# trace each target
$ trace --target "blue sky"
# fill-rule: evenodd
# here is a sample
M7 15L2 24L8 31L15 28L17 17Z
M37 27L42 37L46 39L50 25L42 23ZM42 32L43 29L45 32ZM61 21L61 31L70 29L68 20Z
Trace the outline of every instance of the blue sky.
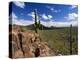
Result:
M40 20L43 25L50 27L50 26L63 27L69 26L71 23L73 26L77 26L78 22L78 6L74 5L65 5L61 4L63 5L59 4L51 4L41 3L37 3L23 2L13 2L9 4L13 4L12 5L12 8L11 5L10 6L10 15L9 16L12 20L13 24L24 25L29 25L34 23L34 12L35 8L37 11L38 17L37 15L38 19L39 20Z

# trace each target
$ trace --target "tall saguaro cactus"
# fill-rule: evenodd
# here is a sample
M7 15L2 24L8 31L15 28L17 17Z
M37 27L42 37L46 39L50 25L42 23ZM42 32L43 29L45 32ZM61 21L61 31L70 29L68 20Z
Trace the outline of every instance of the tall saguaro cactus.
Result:
M40 19L38 24L39 30L41 28L41 24Z
M34 12L35 18L35 31L37 34L37 27L38 29L37 22L37 10L35 8Z
M72 23L70 26L70 53L72 56Z

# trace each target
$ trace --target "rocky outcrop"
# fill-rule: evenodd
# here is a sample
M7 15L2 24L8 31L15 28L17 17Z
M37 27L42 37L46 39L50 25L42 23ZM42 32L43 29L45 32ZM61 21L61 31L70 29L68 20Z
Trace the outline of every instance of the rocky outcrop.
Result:
M50 47L49 47L47 42L43 42L43 41L38 33L35 33L31 31L25 31L23 32L19 30L14 30L13 28L12 32L9 32L9 46L10 44L9 49L9 57L12 58L17 58L30 57L38 57L51 56L55 55L55 52L52 51Z

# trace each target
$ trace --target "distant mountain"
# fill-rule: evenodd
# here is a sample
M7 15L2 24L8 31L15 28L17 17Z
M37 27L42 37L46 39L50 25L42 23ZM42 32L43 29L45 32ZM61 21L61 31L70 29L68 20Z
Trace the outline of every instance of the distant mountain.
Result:
M68 28L70 27L56 27L54 26L48 27L41 24L40 23L40 27L37 28L44 30L45 30L49 29L47 30L54 29L59 29ZM19 27L28 29L33 30L35 29L35 25L33 24L25 26L19 25L14 25L16 24L13 25L15 28ZM9 24L10 28L12 25L10 24Z

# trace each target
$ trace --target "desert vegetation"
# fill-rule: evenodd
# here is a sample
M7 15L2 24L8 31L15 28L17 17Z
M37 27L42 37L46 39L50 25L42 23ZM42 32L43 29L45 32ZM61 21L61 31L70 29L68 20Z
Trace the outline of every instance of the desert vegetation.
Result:
M9 53L10 51L9 56L11 58L16 58L31 57L38 57L51 56L66 55L70 55L77 54L78 52L78 35L77 37L78 33L78 27L73 27L71 24L70 27L62 27L58 28L54 27L48 28L42 25L39 19L38 23L37 20L37 13L35 9L34 13L35 11L35 23L31 25L26 26L14 25L9 25Z

